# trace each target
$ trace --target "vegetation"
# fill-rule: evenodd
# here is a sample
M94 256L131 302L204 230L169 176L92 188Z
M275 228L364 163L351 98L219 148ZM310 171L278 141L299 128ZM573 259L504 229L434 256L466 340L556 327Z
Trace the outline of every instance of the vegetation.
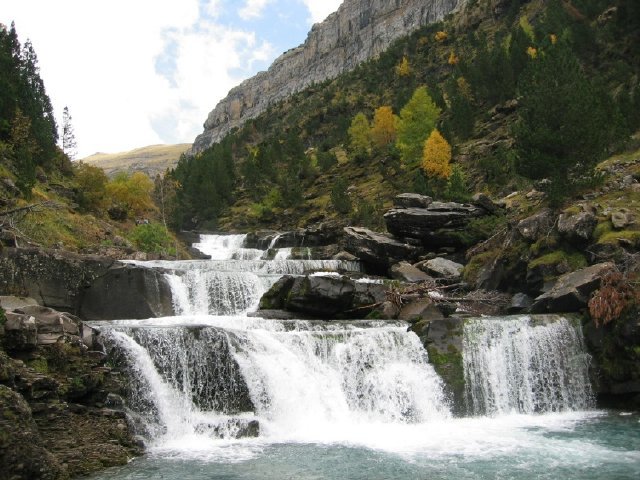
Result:
M486 16L484 0L470 4L468 17L485 19L471 29L460 16L424 28L392 45L389 50L352 72L300 92L275 105L196 158L185 158L169 176L176 184L171 224L176 227L286 228L305 225L320 218L345 218L347 207L337 211L332 200L336 177L345 178L353 188L351 213L358 211L358 205L389 204L394 193L411 190L421 193L435 193L449 199L469 198L469 188L500 194L534 186L546 189L552 204L560 205L596 178L594 167L604 156L623 145L628 135L640 126L639 62L637 51L638 21L625 15L638 9L630 0L616 0L617 9L601 17L608 4L599 0L576 0L572 2L531 0L512 3L507 10L490 19ZM442 177L421 168L426 141L435 128L451 147L450 173ZM225 176L210 174L217 166L224 166Z

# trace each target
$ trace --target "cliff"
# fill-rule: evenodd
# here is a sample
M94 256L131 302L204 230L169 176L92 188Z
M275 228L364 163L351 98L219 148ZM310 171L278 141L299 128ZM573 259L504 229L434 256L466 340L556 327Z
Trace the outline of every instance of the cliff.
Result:
M462 0L345 0L338 10L321 23L313 26L304 44L288 51L275 60L266 72L261 72L232 89L208 116L204 126L204 132L195 139L192 152L197 153L220 141L231 129L241 126L246 120L257 117L272 104L315 83L321 82L352 70L361 63L380 54L395 40L429 23L439 20L467 2Z

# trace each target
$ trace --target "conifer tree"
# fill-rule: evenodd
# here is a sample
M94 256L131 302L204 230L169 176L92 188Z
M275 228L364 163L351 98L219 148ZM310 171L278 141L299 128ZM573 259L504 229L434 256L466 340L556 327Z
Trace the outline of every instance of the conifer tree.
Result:
M448 179L451 174L451 166L450 164L452 153L451 147L444 137L440 133L437 129L434 129L427 140L424 145L422 163L422 167L428 177L435 177L439 179Z
M369 155L371 147L371 129L367 117L360 111L353 119L349 128L348 133L350 140L350 149L356 159L360 160Z
M71 122L72 118L70 114L67 106L65 106L63 112L63 134L62 138L63 146L63 152L67 155L69 159L73 160L77 154L77 146L75 138L74 130Z
M417 88L412 97L400 112L400 117L397 128L397 145L401 153L402 160L406 165L413 166L418 164L422 156L425 141L428 137L435 127L440 111L429 95L425 86Z

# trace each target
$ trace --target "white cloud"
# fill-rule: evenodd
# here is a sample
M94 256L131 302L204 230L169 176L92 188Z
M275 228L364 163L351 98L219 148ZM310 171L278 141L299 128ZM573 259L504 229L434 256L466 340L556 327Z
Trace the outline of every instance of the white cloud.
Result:
M30 37L38 55L41 73L59 121L65 105L69 107L73 120L80 159L97 151L116 152L156 143L191 142L200 132L208 113L229 90L258 69L264 69L276 53L276 48L253 32L219 24L234 2L227 0L111 0L107 1L65 0L52 1L32 0L2 0L1 23L10 24L13 19L22 43ZM339 0L294 0L306 3L313 21L320 21L340 4ZM243 8L247 12L260 12L270 0L246 0Z
M260 17L264 9L271 0L246 0L245 4L238 12L239 16L244 19L247 20L247 19Z
M338 9L341 4L343 0L302 0L309 10L311 17L312 24L323 21L330 14Z

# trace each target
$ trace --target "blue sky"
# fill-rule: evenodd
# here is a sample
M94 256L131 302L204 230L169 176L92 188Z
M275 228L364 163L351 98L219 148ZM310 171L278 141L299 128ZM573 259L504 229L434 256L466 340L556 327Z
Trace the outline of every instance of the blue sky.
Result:
M80 158L96 152L116 152L156 143L189 143L200 133L207 114L232 87L261 70L265 70L277 56L303 42L312 24L322 20L340 6L340 0L22 0L2 0L0 22L8 25L15 20L21 43L30 38L38 55L41 73L59 120L64 106L68 106L73 119Z

